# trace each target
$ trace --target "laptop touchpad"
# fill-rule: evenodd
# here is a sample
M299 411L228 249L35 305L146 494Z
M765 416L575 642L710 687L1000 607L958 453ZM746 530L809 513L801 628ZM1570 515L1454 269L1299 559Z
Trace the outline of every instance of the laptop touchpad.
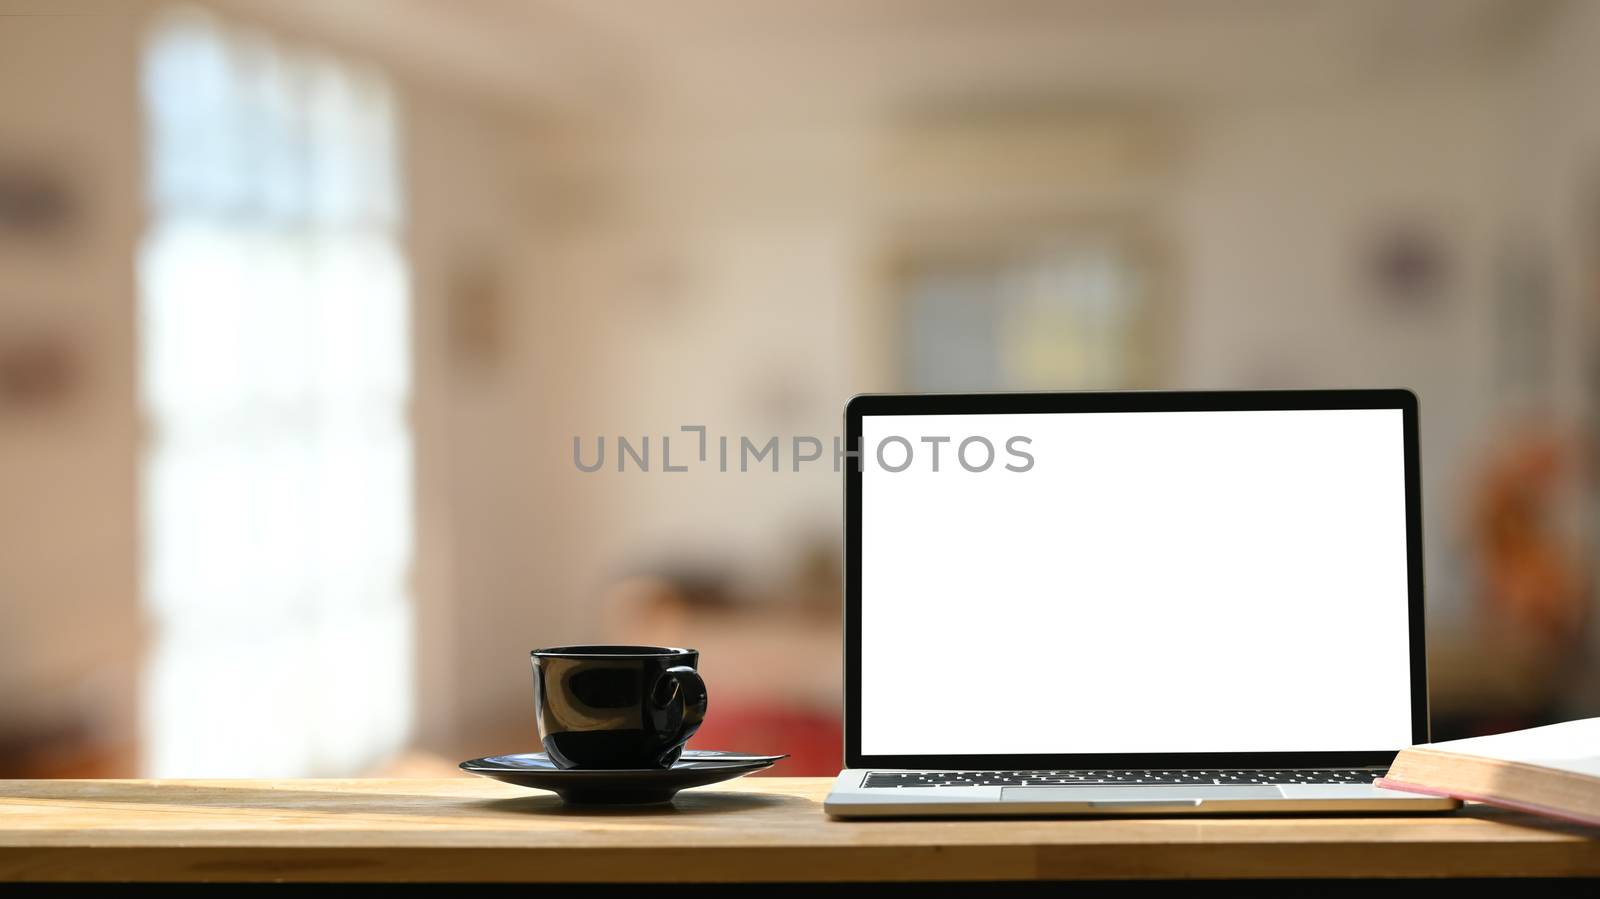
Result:
M1002 802L1061 802L1127 804L1145 803L1156 804L1189 805L1208 800L1249 800L1282 798L1282 790L1270 785L1208 786L1085 785L1081 786L1044 786L1004 787L1001 792Z

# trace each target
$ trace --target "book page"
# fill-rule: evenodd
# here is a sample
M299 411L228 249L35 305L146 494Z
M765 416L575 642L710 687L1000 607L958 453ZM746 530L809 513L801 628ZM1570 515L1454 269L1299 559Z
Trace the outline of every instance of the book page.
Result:
M1424 747L1443 751L1527 763L1566 770L1600 778L1600 718L1591 718L1501 734L1428 744Z

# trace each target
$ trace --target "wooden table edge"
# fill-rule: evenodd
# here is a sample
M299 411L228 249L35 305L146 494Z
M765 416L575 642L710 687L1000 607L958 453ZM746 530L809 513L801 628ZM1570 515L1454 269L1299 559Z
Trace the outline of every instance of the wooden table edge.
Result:
M1508 813L1380 819L1186 819L1105 821L1104 830L1083 830L1088 824L1021 819L834 822L819 807L828 779L752 779L686 799L678 811L650 818L565 812L552 798L484 781L173 781L0 782L0 882L791 883L1178 879L1539 878L1600 876L1600 831L1575 830ZM627 825L653 820L668 825L629 843ZM527 818L505 812L506 805L540 813Z

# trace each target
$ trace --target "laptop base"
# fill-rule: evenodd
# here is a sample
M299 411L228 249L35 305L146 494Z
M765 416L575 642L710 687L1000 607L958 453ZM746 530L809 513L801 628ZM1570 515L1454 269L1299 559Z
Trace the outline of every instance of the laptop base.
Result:
M868 770L846 769L839 774L824 804L825 813L836 818L991 816L1166 816L1185 815L1357 813L1408 814L1448 811L1461 806L1457 800L1388 790L1368 784L1136 785L863 787ZM881 768L869 773L885 773Z

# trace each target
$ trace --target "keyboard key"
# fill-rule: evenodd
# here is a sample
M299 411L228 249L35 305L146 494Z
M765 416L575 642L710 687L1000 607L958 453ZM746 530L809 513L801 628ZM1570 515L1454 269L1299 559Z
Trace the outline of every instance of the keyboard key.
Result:
M869 772L863 786L871 788L974 786L1052 786L1090 784L1134 785L1147 784L1226 784L1242 785L1265 784L1368 784L1384 773L1376 769L1233 769L1225 770L1211 769L1132 771L1086 770L1060 771L918 772Z

